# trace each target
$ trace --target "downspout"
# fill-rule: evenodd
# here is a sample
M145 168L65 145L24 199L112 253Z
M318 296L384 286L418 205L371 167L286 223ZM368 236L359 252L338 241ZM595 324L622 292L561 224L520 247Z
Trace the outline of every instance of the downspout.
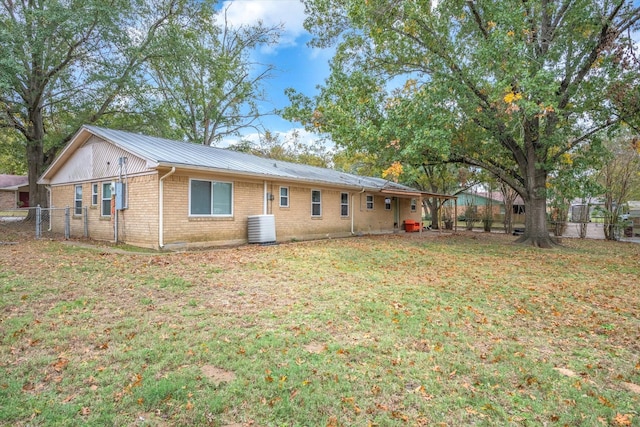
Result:
M158 220L159 226L159 233L158 237L159 241L159 249L163 249L164 245L163 238L163 229L164 213L163 202L164 204L163 195L163 183L164 179L175 173L176 168L172 167L170 171L159 179L159 216Z
M352 198L351 209L351 235L354 235L354 219L355 215L354 202L355 194L357 193L353 193L351 197ZM365 188L363 187L361 191L358 193L356 194L361 194L365 192Z
M45 189L47 190L48 194L48 199L49 199L48 203L48 207L50 208L54 207L52 205L52 190L50 185L45 185ZM49 220L49 226L48 231L51 232L52 230L52 222L53 221ZM50 213L51 216L51 211L49 211ZM19 195L19 191L18 189L18 193Z
M264 192L263 210L263 214L266 215L268 214L268 194L267 190L268 188L267 181L264 181L264 189L263 194Z

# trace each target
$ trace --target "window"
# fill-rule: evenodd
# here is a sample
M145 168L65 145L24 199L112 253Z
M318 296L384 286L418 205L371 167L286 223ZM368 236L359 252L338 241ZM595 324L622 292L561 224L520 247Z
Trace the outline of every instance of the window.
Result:
M200 180L190 180L190 209L189 214L193 216L232 216L232 183Z
M111 207L112 185L110 182L102 183L102 196L101 215L105 217L111 216Z
M411 212L415 212L417 209L417 200L415 199L411 199L411 203L410 206Z
M74 215L82 215L82 185L76 185L75 188L74 212Z
M321 216L321 191L319 190L312 190L311 193L311 216L313 217L317 217Z
M392 199L390 198L385 198L385 210L391 210L391 205Z
M92 190L91 203L92 206L97 206L98 204L98 190L99 188L98 183L92 183L91 186Z
M341 193L341 201L340 208L341 216L345 217L349 216L349 194L347 193Z
M513 213L517 215L520 215L525 214L525 206L523 205L514 205L512 206L513 210Z
M373 210L374 206L374 196L372 195L367 195L366 198L366 209L369 210Z
M282 207L289 207L289 188L287 187L280 187L280 197L279 206Z

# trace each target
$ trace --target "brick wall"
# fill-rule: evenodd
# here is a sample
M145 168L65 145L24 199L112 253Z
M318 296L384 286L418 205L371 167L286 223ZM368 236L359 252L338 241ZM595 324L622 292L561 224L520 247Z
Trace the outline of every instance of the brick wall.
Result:
M247 242L247 216L264 214L264 181L257 180L232 178L222 175L184 175L176 173L165 180L165 213L164 240L168 248L186 246L204 246L220 244L238 244ZM366 194L320 186L303 186L298 183L272 181L267 183L266 191L273 195L273 200L267 202L267 213L275 215L276 237L278 241L300 240L318 238L347 236L351 234L352 216L354 214L353 227L355 233L367 233L390 232L394 230L396 201L392 201L393 210L385 210L384 200L390 195L374 195L374 210L366 210ZM198 179L228 182L233 182L233 215L229 217L189 217L189 179ZM420 211L410 212L411 198L399 198L400 213L398 227L402 229L402 222L407 219L420 220ZM319 190L321 194L321 217L311 217L311 190ZM344 192L349 194L349 215L345 217L341 216L341 194ZM289 207L280 207L280 186L288 187Z
M157 200L158 190L157 175L153 174L128 178L128 209L118 211L118 240L133 245L144 247L156 248L158 240L158 204ZM82 182L77 184L82 186L82 206L87 208L89 237L98 240L115 241L115 218L110 216L103 216L101 211L102 199L102 183L111 181ZM68 185L57 185L52 187L52 207L59 208L70 206L71 210L70 229L72 237L82 237L84 233L84 224L83 215L74 215L74 206L75 184ZM57 233L64 233L63 215L55 212L52 216L52 230ZM92 205L92 183L98 183L98 205Z
M239 244L247 242L247 216L264 214L264 181L210 174L182 174L178 172L164 179L164 217L163 242L168 249L187 247ZM411 198L393 199L391 210L385 210L385 199L393 196L379 194L363 193L320 186L305 186L298 183L275 182L267 183L267 191L275 196L267 205L267 213L275 216L277 241L284 241L347 236L351 234L353 217L353 232L365 234L394 231L394 225L401 229L404 219L420 220L419 208L415 213L410 211ZM141 247L158 248L158 192L159 186L157 173L128 178L128 209L118 212L119 241ZM189 179L195 179L228 182L233 183L233 215L228 217L198 217L189 215ZM101 216L102 182L99 182L98 205L91 206L92 182L83 182L83 205L88 207L89 238L114 241L114 222L112 218ZM73 215L74 197L74 185L59 185L52 188L53 205L60 207L70 206ZM322 214L318 217L311 217L311 190L320 190ZM78 237L83 235L84 225L82 216L71 215L71 236ZM279 207L280 186L289 187L289 207ZM341 193L349 193L349 216L341 216ZM374 195L374 209L366 209L366 194ZM63 232L63 222L54 222L55 231ZM399 206L399 215L395 215L395 206Z
M8 191L0 190L0 209L16 209L16 195L15 191Z

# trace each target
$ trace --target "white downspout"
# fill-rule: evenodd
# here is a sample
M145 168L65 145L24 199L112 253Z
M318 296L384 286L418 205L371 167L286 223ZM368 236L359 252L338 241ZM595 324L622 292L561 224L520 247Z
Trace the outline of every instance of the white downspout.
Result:
M354 199L356 194L361 194L365 192L365 188L363 187L361 191L358 193L353 193L351 197L352 201L351 206L351 235L353 235L355 234L354 229L354 220L355 214L354 203Z
M268 214L268 195L267 188L268 190L267 181L264 181L264 193L263 210L263 214L266 215Z
M159 233L158 237L159 241L159 248L163 249L164 245L163 238L163 232L164 224L163 226L164 218L164 210L163 206L164 202L163 193L164 193L163 188L163 183L164 179L175 173L176 168L172 167L170 171L159 179L159 217L158 221L159 227Z

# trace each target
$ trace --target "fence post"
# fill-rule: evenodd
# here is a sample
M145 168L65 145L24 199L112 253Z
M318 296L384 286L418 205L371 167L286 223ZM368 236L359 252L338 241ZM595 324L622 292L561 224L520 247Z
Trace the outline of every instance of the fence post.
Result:
M40 239L41 237L41 208L39 204L38 204L35 209L36 209L36 216L35 220L36 230L35 228L36 239Z
M70 235L70 207L66 205L65 210L65 222L64 226L65 234L65 239L69 239Z
M84 237L87 238L89 237L88 222L88 207L84 206L86 207L83 207L83 213L84 233Z

